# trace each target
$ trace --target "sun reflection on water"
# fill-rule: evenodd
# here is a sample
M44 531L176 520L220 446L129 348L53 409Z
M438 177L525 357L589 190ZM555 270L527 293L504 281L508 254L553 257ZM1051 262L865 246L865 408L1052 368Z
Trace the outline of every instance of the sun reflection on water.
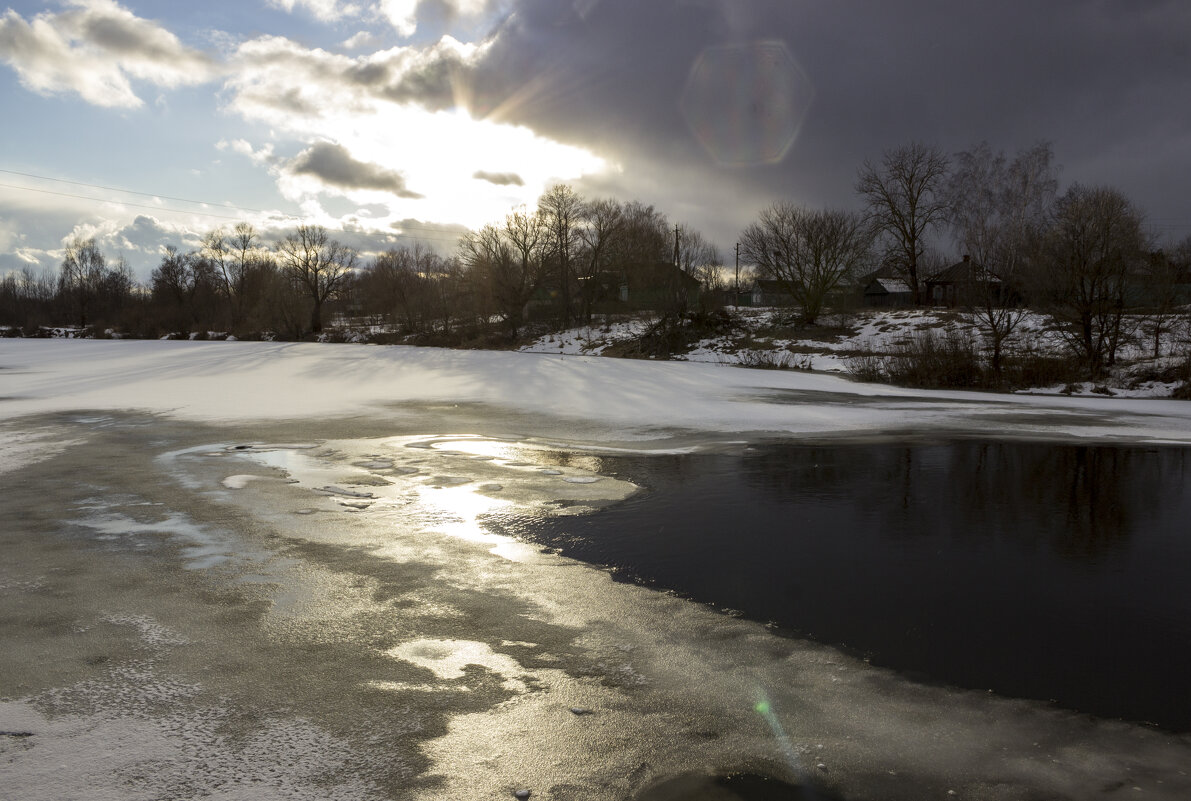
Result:
M279 471L288 483L329 498L331 502L356 514L373 515L379 525L415 526L427 532L486 547L490 554L525 563L543 558L539 548L489 530L488 517L522 514L578 515L601 504L622 500L638 489L630 483L602 474L603 460L595 454L569 452L560 446L464 434L389 437L377 440L328 440L317 444L287 445L261 444L228 446L219 451ZM271 485L253 480L261 476L237 472L221 477L221 486L245 492L251 483L267 490Z
M427 510L428 530L466 541L493 546L488 550L493 554L515 561L524 561L536 554L536 549L507 536L493 533L487 530L480 520L484 516L507 510L514 505L511 501L482 494L477 486L466 485L457 487L443 487L423 486L418 488L419 503Z
M453 438L438 440L430 443L430 447L436 450L460 453L478 457L507 460L516 460L523 454L524 450L520 443L475 437L476 438L452 437Z

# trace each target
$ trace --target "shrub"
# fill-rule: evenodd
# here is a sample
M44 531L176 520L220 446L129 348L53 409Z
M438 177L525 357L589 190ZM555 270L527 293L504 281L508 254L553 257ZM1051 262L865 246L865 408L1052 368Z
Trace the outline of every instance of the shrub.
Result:
M675 355L689 352L692 347L704 339L732 334L739 327L736 318L724 309L709 312L688 314L678 318L664 316L657 320L639 337L605 349L603 355L617 356L631 358L668 359Z
M1077 361L1062 355L1049 354L1032 347L1024 348L1003 354L1001 383L1011 388L1056 386L1078 383L1082 378L1081 366Z
M969 333L951 330L941 334L932 328L916 333L898 343L889 357L885 368L891 382L912 386L930 388L983 386L984 382L981 360L974 341Z
M870 352L849 358L845 360L845 365L850 375L857 380L865 382L884 382L888 380L886 369L887 356Z
M796 365L792 353L782 350L757 350L748 349L740 351L737 355L738 364L743 367L758 369L809 369L809 356L807 366Z
M1188 354L1181 363L1177 366L1175 378L1182 382L1173 391L1171 397L1176 399L1191 400L1191 354Z

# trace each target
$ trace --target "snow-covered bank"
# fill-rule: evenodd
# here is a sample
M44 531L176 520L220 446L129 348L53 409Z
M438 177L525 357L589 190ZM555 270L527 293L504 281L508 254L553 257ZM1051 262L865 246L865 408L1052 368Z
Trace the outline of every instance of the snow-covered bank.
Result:
M898 352L906 342L927 331L972 342L974 350L988 356L985 334L970 314L942 307L869 309L826 315L812 328L793 323L790 308L732 308L723 331L695 342L687 352L674 355L675 360L744 366L758 362L804 370L848 374L858 356L881 358ZM1033 385L1021 388L1031 394L1113 395L1120 397L1170 398L1180 381L1156 378L1185 362L1191 342L1191 318L1185 315L1167 321L1158 357L1147 329L1154 324L1152 318L1132 315L1125 320L1126 334L1120 344L1115 367L1098 383L1073 381L1055 386ZM606 320L544 335L519 349L523 352L563 355L602 355L639 339L651 325L650 317L637 317ZM1007 357L1024 354L1061 359L1071 358L1071 350L1053 319L1038 312L1022 310L1020 319L1002 346Z
M425 403L486 404L535 416L585 421L605 429L602 439L655 437L663 430L716 433L761 432L789 435L956 433L1191 442L1191 403L1136 399L1043 397L907 389L857 383L838 376L788 371L749 370L714 364L638 361L575 356L377 346L279 343L50 340L0 340L0 411L9 418L46 412L133 409L194 421L306 419L391 413L395 405Z

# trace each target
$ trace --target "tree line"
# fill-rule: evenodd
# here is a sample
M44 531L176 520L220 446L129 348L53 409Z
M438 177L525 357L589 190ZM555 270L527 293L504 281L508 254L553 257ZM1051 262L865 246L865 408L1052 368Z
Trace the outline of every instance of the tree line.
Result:
M31 333L44 326L71 326L145 337L212 331L293 339L322 335L329 318L349 319L407 340L447 344L517 339L529 320L565 329L610 309L646 308L677 325L692 304L691 285L701 287L703 300L740 302L740 295L713 294L728 284L719 251L690 226L673 225L662 211L637 201L584 197L563 183L546 190L533 207L523 207L464 236L447 256L419 244L397 247L366 259L319 226L305 225L270 243L248 222L210 232L192 252L166 248L146 284L137 283L123 258L110 263L91 238L69 242L56 277L17 272L0 279L0 323ZM1142 314L1156 355L1175 319L1191 281L1191 238L1162 250L1146 233L1143 214L1119 189L1075 183L1059 195L1058 169L1049 143L1040 143L1009 156L984 143L949 157L938 148L910 142L861 165L854 188L862 210L819 209L782 200L766 208L739 235L739 254L748 268L783 287L805 325L813 325L828 306L855 297L857 281L866 275L895 276L917 304L940 300L926 295L937 269L947 264L937 247L946 240L969 259L951 281L953 296L984 334L993 371L999 373L1005 345L1019 328L1028 308L1047 313L1092 376L1112 366L1126 333L1126 312Z
M1005 343L1019 328L1028 308L1050 315L1058 332L1094 379L1114 364L1125 334L1127 318L1141 317L1157 357L1163 335L1169 332L1191 289L1191 237L1162 250L1146 232L1143 213L1120 191L1112 187L1074 184L1058 195L1058 173L1050 143L1040 143L1009 156L984 143L949 157L936 147L913 143L886 151L879 162L866 161L859 169L855 189L864 206L862 212L809 208L781 200L765 210L741 233L741 251L763 276L781 283L800 309L804 323L813 324L832 295L872 269L901 279L915 305L938 300L924 295L934 273L946 263L932 245L947 236L966 259L946 279L957 301L981 330L988 345L992 370L999 375Z
M594 313L639 278L657 285L650 305L678 315L686 297L667 290L679 271L709 290L720 283L720 256L715 247L691 227L672 226L665 214L650 205L605 198L587 200L563 183L544 193L535 208L516 208L503 220L463 234L455 251L445 256L421 244L393 248L366 260L317 225L303 225L271 244L249 222L207 233L200 247L185 253L168 246L145 284L137 283L123 258L109 263L93 238L70 241L56 276L35 276L30 269L10 274L0 281L0 324L31 334L57 325L147 338L218 331L241 337L275 336L292 340L321 335L333 314L401 336L449 343L468 338L503 335L515 340L529 317L561 327L591 320ZM669 273L658 266L682 265Z

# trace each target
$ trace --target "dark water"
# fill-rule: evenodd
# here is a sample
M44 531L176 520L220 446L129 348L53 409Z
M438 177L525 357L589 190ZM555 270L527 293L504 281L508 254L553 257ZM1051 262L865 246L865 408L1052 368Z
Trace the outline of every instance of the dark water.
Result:
M591 516L508 523L518 535L559 548L569 556L613 567L619 576L666 588L779 626L790 633L845 647L918 679L1055 702L1066 708L1191 732L1191 449L959 442L924 445L760 446L742 454L603 459L598 468L633 479L648 491Z
M840 801L839 797L813 785L793 785L772 777L757 774L740 773L704 776L700 774L686 774L661 781L647 788L635 797L635 801L746 801Z

